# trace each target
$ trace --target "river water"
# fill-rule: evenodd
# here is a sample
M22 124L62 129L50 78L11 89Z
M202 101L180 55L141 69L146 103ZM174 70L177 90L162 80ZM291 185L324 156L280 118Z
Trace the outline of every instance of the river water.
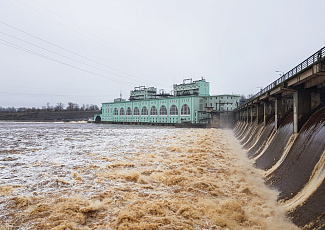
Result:
M75 123L32 123L0 122L0 229L217 229L298 229L286 219L284 209L276 201L278 193L266 187L262 178L263 172L253 167L230 130L210 129L176 129L169 127L152 127Z

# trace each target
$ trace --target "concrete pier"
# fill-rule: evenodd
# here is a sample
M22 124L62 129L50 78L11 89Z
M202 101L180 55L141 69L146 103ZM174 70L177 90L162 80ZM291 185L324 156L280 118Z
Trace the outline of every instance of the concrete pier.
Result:
M311 111L311 94L309 90L304 90L306 89L299 88L298 90L293 93L293 118L294 124L293 128L294 133L298 133L302 126L308 118Z
M280 125L283 121L285 114L285 109L284 104L282 98L283 97L277 97L275 101L275 128L278 129Z

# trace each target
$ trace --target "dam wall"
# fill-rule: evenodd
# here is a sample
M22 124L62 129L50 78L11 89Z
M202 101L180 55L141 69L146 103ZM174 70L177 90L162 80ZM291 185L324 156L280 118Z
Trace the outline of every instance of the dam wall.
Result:
M265 171L264 177L267 185L279 191L278 201L285 207L288 217L298 226L304 229L325 229L325 47L313 55L252 97L247 103L238 108L235 112L235 124L234 133L246 151L249 158L253 159L256 167Z

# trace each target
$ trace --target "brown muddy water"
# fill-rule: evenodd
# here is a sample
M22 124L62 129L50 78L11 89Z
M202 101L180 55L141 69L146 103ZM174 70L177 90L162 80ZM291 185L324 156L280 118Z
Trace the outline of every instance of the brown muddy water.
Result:
M230 130L210 129L194 129L148 128L132 126L103 125L72 123L26 123L0 122L0 229L184 229L298 229L286 219L284 208L276 202L278 193L266 187L262 178L264 172L253 167L253 162L249 160Z

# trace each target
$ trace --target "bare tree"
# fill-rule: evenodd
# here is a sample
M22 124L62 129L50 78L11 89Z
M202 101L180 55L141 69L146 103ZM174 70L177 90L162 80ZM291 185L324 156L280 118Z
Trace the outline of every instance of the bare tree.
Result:
M68 106L67 106L66 110L72 111L74 107L74 103L70 102L68 102Z
M79 111L80 108L78 104L76 102L74 105L74 109L75 111Z
M99 107L96 105L90 105L89 108L89 110L94 111L99 110Z
M69 102L68 101L68 105L66 109L66 110L73 111L78 111L79 109L79 105L75 103Z
M60 102L59 104L58 102L54 109L56 111L60 111L64 110L64 104Z

